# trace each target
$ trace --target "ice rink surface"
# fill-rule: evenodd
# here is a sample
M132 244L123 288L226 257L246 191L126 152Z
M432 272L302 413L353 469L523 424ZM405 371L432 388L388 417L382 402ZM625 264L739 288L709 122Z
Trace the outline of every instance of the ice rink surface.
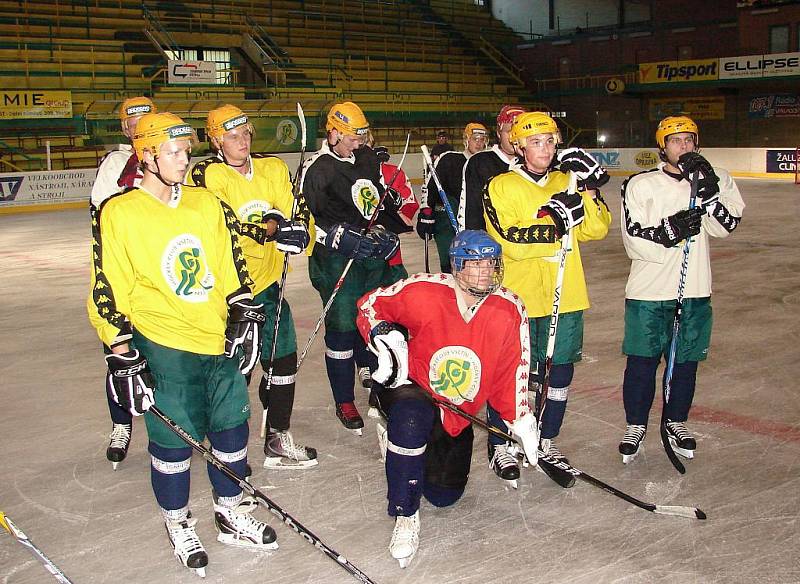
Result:
M265 470L258 432L261 409L253 381L250 450L254 485L379 584L430 583L536 582L582 584L617 583L800 583L800 353L798 349L800 314L800 187L785 182L738 179L747 206L741 226L729 239L712 241L714 329L709 360L701 365L689 427L698 437L698 451L683 477L669 464L657 437L660 406L654 406L642 455L629 466L623 466L616 448L625 428L621 397L624 288L629 266L619 235L619 178L604 191L615 217L608 239L583 245L582 253L593 306L585 317L584 361L578 365L559 445L573 465L638 498L654 503L698 506L708 514L707 522L652 514L581 482L566 491L532 468L524 470L518 491L509 490L486 466L485 434L477 429L471 477L463 500L445 511L423 502L420 550L410 566L402 571L386 550L394 523L386 516L385 479L371 418L360 438L345 430L336 418L324 368L322 333L299 373L292 431L297 440L319 449L320 466L306 471ZM147 583L196 583L201 581L174 559L151 489L144 425L136 419L130 455L115 473L104 456L110 424L103 391L104 364L100 344L86 317L90 242L87 210L0 216L0 325L0 506L76 584ZM272 517L281 549L267 554L226 547L215 540L209 483L202 458L193 457L191 508L210 559L205 582L290 584L356 582L344 570ZM321 311L321 302L308 281L305 258L295 258L287 290L302 347ZM14 584L55 582L28 552L0 530L0 582ZM410 272L422 270L422 242L413 233L402 238L404 260ZM366 393L357 387L358 404L366 420Z

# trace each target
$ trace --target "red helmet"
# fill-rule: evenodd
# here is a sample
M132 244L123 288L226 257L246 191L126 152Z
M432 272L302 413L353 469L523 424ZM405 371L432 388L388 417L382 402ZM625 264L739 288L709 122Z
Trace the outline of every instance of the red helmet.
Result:
M499 113L497 117L497 125L509 123L513 123L514 120L519 114L526 113L526 110L520 106L507 104L503 106Z

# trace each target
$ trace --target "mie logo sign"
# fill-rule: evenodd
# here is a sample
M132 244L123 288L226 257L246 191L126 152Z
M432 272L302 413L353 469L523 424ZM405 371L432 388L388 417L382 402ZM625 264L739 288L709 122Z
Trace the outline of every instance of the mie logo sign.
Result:
M7 176L0 178L0 202L6 202L15 200L23 183L25 176Z

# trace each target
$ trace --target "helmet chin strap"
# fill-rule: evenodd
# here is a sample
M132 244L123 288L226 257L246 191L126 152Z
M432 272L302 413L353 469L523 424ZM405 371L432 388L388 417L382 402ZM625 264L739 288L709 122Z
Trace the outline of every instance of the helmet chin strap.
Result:
M153 156L153 160L156 166L157 172L153 173L159 180L163 185L173 188L177 185L182 183L179 182L169 182L163 178L160 169L157 156Z

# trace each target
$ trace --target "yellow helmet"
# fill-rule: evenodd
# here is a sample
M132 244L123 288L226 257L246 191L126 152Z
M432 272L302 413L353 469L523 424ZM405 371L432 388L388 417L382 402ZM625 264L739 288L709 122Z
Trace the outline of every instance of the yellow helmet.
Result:
M196 135L194 129L175 114L166 112L146 114L139 120L133 136L133 145L139 160L143 160L144 151L149 150L156 156L162 144L168 141L182 139L189 140L192 144L196 142Z
M119 117L121 122L125 122L129 118L157 112L157 108L149 98L142 96L129 98L122 103L119 109Z
M228 131L240 126L246 125L251 134L255 133L246 114L239 108L230 104L226 104L209 112L206 123L206 133L209 138L221 138Z
M524 147L523 140L531 136L542 134L554 134L557 143L561 143L561 134L555 121L548 113L539 111L535 112L520 113L514 120L509 135L509 141L513 144Z
M656 132L656 140L659 148L664 149L667 137L673 134L682 133L692 133L695 137L695 147L699 146L699 134L698 127L694 121L687 116L671 116L663 119L658 125Z
M487 130L485 126L479 123L471 122L473 123L468 123L464 129L463 136L464 140L468 140L470 137L477 136L487 136Z
M366 136L369 129L369 124L362 110L354 102L341 102L333 105L330 109L327 117L326 126L328 132L335 128L342 134L347 135L362 136Z

